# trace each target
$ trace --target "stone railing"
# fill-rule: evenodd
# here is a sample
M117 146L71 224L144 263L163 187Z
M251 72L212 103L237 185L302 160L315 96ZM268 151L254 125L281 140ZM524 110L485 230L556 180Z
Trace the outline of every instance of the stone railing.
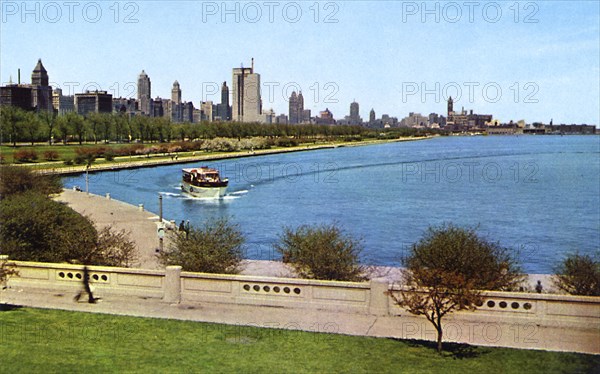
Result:
M104 297L110 295L127 295L160 299L167 303L191 303L195 302L263 306L329 312L343 312L347 315L355 314L372 317L376 321L383 321L383 327L378 331L376 323L369 335L430 340L436 338L432 326L422 317L413 316L393 303L386 291L399 292L398 288L385 283L375 282L356 283L234 275L225 275L182 272L180 267L174 265L163 270L150 270L89 266L89 274L96 291ZM475 312L456 312L445 318L447 340L483 345L573 351L600 354L600 298L550 294L495 292L485 292L483 302ZM81 290L83 267L78 265L16 262L16 266L20 276L9 278L10 287L32 288L63 292Z

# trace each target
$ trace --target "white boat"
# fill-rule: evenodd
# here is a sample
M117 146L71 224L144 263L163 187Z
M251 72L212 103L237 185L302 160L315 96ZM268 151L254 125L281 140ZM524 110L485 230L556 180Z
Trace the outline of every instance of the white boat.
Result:
M228 184L228 179L226 178L222 179L218 170L207 167L182 169L183 174L181 187L182 191L196 197L216 199L221 198L225 195Z

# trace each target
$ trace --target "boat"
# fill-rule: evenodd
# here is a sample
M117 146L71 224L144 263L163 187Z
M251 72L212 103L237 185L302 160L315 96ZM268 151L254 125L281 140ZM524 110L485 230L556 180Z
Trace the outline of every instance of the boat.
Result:
M183 169L182 183L181 187L183 192L187 193L195 197L216 199L221 198L225 195L228 184L228 178L221 178L218 169L205 167Z

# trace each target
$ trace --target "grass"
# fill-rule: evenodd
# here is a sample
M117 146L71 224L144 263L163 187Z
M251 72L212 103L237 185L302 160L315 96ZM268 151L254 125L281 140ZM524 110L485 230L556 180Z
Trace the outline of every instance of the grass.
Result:
M600 370L600 357L581 354L451 345L449 351L440 357L430 343L424 342L350 336L191 322L24 308L6 308L0 314L0 372L207 372L226 373L233 372L256 373L331 373L335 372L356 373L429 373L433 372L456 373L591 373Z

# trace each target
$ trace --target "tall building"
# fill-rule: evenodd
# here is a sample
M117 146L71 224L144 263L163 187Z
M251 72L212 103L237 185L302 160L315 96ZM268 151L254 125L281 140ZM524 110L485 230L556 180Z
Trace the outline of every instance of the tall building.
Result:
M289 115L288 119L290 124L297 124L298 122L298 99L297 95L295 91L293 91L289 99Z
M231 119L231 109L229 105L229 89L226 83L227 82L223 82L221 89L221 103L217 105L217 117L222 121L227 121Z
M359 112L359 104L355 101L353 101L350 105L350 109L349 124L352 125L356 125L361 124L362 120L360 117Z
M152 114L151 101L151 82L149 77L143 69L138 78L138 93L139 109L143 114L148 116Z
M31 81L32 81L31 87L32 93L32 106L37 111L53 111L52 100L52 89L49 85L49 79L48 74L42 63L41 59L39 59L37 64L32 73Z
M18 107L25 110L46 111L54 111L53 105L52 88L49 84L49 79L48 74L42 63L41 59L39 59L32 73L31 78L32 83L28 85L20 83L20 70L18 84L12 84L12 81L6 86L1 87L0 92L0 105L8 105Z
M254 59L252 59L252 64L250 68L246 68L242 67L233 69L232 89L233 95L232 120L240 122L255 122L259 121L262 110L261 111L262 104L260 90L260 75L254 72Z
M91 112L100 113L111 113L113 109L112 94L108 94L107 91L86 91L85 93L75 94L75 111L79 114L84 116Z
M173 83L172 92L171 90L172 97L171 99L174 104L181 104L182 94L182 93L179 82L177 80Z
M289 102L289 124L297 124L305 122L304 113L304 100L301 90L298 95L293 91L290 97Z
M371 109L369 116L369 122L371 125L375 123L376 119L376 114L374 110L375 109Z

